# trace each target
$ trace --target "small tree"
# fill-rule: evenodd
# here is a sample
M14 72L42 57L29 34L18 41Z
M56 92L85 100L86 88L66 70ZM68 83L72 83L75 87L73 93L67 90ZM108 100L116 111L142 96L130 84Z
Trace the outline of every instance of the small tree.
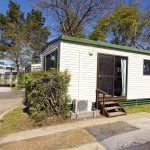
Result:
M26 90L26 103L30 104L29 105L29 112L33 118L38 119L41 117L41 113L43 119L50 116L61 116L63 117L67 115L67 105L70 100L69 96L68 95L68 89L70 78L70 76L67 71L63 72L60 72L56 70L52 71L48 71L50 72L43 71L33 72L26 75L26 86L25 84Z

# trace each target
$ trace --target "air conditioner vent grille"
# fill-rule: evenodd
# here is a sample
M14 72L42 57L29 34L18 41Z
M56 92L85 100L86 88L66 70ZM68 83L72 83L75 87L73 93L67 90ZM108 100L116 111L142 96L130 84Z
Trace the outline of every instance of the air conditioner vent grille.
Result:
M83 111L87 111L88 105L87 101L83 100L81 100L77 102L77 111L79 112Z
M73 111L76 112L84 112L88 111L88 100L74 100L73 103Z

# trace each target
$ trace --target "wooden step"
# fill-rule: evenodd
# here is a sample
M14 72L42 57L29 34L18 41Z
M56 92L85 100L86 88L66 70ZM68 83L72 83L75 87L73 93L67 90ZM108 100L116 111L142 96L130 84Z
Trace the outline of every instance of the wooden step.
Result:
M112 112L108 114L110 115L108 116L112 117L125 115L127 114L124 112Z
M114 106L110 107L105 107L105 108L107 111L117 109L121 108L120 109L122 108L119 106Z
M118 104L116 102L112 101L107 101L109 102L105 102L105 105ZM102 101L101 104L103 104Z

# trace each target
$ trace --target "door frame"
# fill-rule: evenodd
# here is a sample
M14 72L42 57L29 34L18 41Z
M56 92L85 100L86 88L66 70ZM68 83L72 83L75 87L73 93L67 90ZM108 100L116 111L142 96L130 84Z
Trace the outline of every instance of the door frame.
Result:
M122 96L114 97L114 77L113 80L113 96L111 97L105 97L106 100L111 100L109 99L114 100L127 100L127 96L128 92L127 94L128 90L127 91L128 87L128 57L126 56L116 55L104 53L97 53L97 75L96 80L97 78L96 84L96 88L98 88L98 84L99 72L99 63L100 55L102 55L113 56L114 58L114 65L115 63L115 57L121 57L126 58L127 63L126 66L127 67L126 70L126 96ZM114 67L115 69L115 66Z

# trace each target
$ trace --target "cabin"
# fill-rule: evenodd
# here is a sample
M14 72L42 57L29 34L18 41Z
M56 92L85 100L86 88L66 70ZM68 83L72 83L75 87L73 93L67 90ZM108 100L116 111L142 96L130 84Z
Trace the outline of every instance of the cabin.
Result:
M6 86L15 85L16 81L17 82L16 78L17 74L17 70L16 72L15 67L6 65L0 65L0 86Z
M27 67L26 65L25 72L29 72L38 71L42 69L42 67L40 63L38 64L29 64Z
M103 115L110 117L121 115L125 115L126 113L124 109L118 102L124 100L128 101L134 99L150 99L150 51L123 46L85 39L72 37L68 36L62 36L50 42L43 50L41 55L41 59L42 65L44 70L49 70L55 68L61 71L68 70L71 75L71 79L69 89L69 94L75 107L74 111L91 111L93 103L96 103L96 108L100 110Z
M11 73L16 74L16 72L15 68L11 66L1 65L0 66L0 73L1 75L6 74L10 74Z

